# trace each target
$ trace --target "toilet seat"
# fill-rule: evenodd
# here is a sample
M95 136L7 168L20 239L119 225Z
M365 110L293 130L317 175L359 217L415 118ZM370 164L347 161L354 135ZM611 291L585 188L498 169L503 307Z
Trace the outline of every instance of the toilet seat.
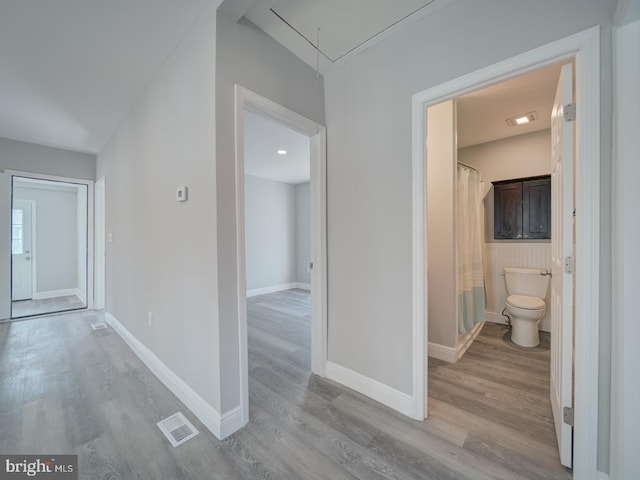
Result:
M539 310L545 308L545 302L541 298L533 296L517 295L511 295L507 298L506 303L511 306L527 310Z

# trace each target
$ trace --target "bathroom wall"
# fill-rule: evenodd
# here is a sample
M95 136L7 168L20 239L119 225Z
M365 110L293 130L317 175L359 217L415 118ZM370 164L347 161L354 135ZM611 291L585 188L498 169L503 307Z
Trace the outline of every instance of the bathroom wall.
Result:
M428 240L427 247L428 281L428 341L430 345L434 344L449 347L456 347L457 343L456 259L455 242L455 187L456 175L455 104L453 99L428 108L427 137L428 160L427 165L427 223Z
M550 129L540 131L477 145L458 150L458 161L473 167L479 171L484 182L485 232L485 248L484 264L487 295L486 320L501 323L506 320L501 314L507 296L502 271L505 266L518 266L534 268L550 268L551 245L549 240L533 240L527 241L493 240L493 194L492 181L504 180L550 174ZM540 325L542 331L550 331L550 313L548 309L546 314Z

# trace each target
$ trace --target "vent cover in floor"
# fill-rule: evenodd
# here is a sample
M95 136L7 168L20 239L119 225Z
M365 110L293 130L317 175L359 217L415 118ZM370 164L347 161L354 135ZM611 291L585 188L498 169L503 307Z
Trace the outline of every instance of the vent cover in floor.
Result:
M157 423L158 426L163 433L174 447L181 445L195 436L200 432L187 420L181 412L179 412Z
M102 330L107 328L107 324L104 322L97 322L91 324L91 328L95 331L98 330Z

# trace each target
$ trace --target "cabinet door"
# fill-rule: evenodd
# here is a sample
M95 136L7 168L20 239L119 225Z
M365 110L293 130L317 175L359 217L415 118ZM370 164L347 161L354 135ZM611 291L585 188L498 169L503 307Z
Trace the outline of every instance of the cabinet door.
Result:
M551 214L550 195L550 179L523 181L523 238L528 239L547 239L551 238L551 234L550 230L551 226L550 218Z
M523 184L520 181L508 184L494 185L494 239L518 239L522 238L522 188Z

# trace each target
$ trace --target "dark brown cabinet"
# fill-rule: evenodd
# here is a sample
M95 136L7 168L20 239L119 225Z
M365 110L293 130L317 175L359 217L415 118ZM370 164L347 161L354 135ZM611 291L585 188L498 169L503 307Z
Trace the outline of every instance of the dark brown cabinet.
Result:
M551 201L550 176L493 182L494 188L494 239L517 239L521 240L538 239L551 239Z

